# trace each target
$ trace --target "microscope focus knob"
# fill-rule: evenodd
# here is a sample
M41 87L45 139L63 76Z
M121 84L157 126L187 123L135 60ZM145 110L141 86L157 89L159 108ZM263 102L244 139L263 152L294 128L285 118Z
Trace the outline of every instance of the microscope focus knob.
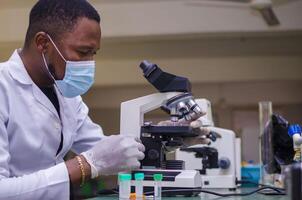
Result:
M223 157L219 159L219 167L223 169L228 169L230 167L230 163L231 164L229 159L225 157Z
M159 152L155 149L150 149L147 153L147 157L151 160L155 160L159 158L160 156Z

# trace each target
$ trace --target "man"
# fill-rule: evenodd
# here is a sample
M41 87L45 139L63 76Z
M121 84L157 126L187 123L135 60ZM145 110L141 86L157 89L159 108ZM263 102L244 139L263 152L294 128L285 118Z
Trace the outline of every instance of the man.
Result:
M144 146L134 139L117 136L104 137L101 128L92 122L88 116L88 109L79 95L85 93L93 83L94 69L93 57L100 47L101 32L100 27L100 18L96 10L85 0L39 0L31 10L29 26L27 32L23 49L16 50L8 61L0 64L0 199L69 199L69 184L79 184L90 178L94 178L99 175L115 174L119 171L139 168L139 160L144 158ZM84 153L64 163L63 158L70 149L78 154Z
M88 109L80 97L93 85L95 67L94 56L100 48L101 31L99 13L85 0L40 0L35 4L30 13L29 24L23 48L16 50L8 61L0 64L0 199L69 199L69 189L72 184L83 184L86 180L102 175L116 174L121 171L128 171L140 167L139 161L144 158L144 147L139 140L119 135L105 137L100 126L92 122L88 115ZM78 155L73 159L64 162L63 158L70 149Z

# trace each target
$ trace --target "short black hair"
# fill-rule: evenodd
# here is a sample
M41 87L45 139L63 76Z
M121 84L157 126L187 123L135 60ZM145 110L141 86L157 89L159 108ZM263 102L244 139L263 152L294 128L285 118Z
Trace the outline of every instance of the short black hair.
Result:
M25 40L25 47L29 47L28 46L34 37L37 32L43 31L51 35L54 39L60 36L62 33L72 31L76 23L79 18L85 17L89 19L94 20L99 23L101 22L100 16L94 7L89 3L85 0L40 0L32 7L29 18L29 24Z

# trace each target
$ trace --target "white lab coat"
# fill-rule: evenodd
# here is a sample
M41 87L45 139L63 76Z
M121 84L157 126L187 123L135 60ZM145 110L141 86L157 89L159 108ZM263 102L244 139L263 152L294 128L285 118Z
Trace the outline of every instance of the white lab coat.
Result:
M60 108L60 118L55 108L50 101L38 87L33 82L28 74L18 53L16 50L8 61L0 64L0 200L5 199L23 199L21 200L49 199L64 200L69 199L69 178L67 169L62 157L71 149L76 153L80 153L89 149L104 136L101 127L92 122L88 115L88 108L83 102L80 96L75 98L65 98L57 91ZM56 155L61 139L60 135L62 130L64 137L63 149L56 157Z

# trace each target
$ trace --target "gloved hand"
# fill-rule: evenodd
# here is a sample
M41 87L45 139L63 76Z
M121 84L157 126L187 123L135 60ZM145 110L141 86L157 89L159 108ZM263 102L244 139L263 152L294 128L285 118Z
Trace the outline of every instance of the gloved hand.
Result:
M95 178L99 175L112 175L122 171L130 171L139 168L141 163L138 161L144 159L144 154L145 148L143 144L141 144L140 140L129 136L117 135L113 135L106 137L102 138L94 147L87 151L82 154L90 165L91 167L91 178Z
M186 121L182 119L177 122L176 123L169 120L159 122L158 125L163 126L175 126L175 125L179 126L183 126L188 125L197 130L195 131L200 134L199 135L195 137L192 137L184 138L184 145L186 146L190 146L198 144L209 144L211 139L207 138L207 135L209 135L210 131L208 128L204 127L202 127L202 122L199 120L191 121Z

